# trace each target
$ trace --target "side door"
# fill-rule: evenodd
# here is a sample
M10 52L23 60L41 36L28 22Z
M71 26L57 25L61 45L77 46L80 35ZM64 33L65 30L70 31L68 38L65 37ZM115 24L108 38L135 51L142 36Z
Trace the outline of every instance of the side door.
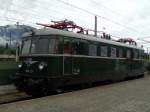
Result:
M127 74L128 76L132 76L133 75L132 72L132 58L133 60L132 53L132 49L127 48L126 53L126 64L127 68L126 66L127 70L128 73Z
M64 37L63 40L63 75L72 75L72 38L66 37Z

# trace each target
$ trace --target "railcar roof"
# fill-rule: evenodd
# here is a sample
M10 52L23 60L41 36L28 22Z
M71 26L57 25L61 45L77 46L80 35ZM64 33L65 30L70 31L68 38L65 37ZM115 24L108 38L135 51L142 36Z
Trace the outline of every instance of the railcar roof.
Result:
M60 35L64 36L77 38L89 40L94 41L103 42L101 43L106 43L119 46L128 47L138 49L144 50L142 48L134 45L130 45L118 42L111 40L103 39L99 37L95 37L90 35L87 35L79 33L75 33L70 31L66 31L52 28L45 28L41 29L38 29L34 30L34 35ZM31 33L26 33L22 36L24 37L31 36Z

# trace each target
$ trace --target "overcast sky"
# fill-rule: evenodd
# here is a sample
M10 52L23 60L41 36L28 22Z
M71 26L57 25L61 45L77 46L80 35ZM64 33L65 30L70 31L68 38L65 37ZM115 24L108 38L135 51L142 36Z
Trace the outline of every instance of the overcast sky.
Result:
M75 23L79 25L87 28L94 29L94 14L98 15L98 30L102 30L109 33L113 35L124 37L130 37L136 39L150 36L149 29L150 31L150 0L0 0L0 9L1 7L0 14L0 25L13 24L15 24L19 20L20 24L24 24L31 25L35 27L40 27L35 24L37 22L44 23L48 23L52 20L59 20L66 19L74 21ZM70 4L86 10L93 13L93 14L88 13L79 9L72 7ZM149 45L142 42L146 47L149 46ZM146 38L143 39L148 40L150 40L150 39ZM61 2L64 1L65 3Z

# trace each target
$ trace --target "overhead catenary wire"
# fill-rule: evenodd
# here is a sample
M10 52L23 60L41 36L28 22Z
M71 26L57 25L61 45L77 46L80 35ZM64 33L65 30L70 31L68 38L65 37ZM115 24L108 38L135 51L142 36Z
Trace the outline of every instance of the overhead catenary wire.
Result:
M113 21L112 19L104 17L105 16L101 16L98 14L96 14L85 9L79 7L71 4L67 2L65 2L62 0L55 0L59 2L61 1L61 3L63 3L64 5L64 3L70 7L72 7L79 10L87 13L91 15L96 15L101 18L113 23L123 27L127 29L128 30L130 30L133 29L131 30L137 33L141 33L140 34L142 33L134 29L119 23L120 22ZM36 20L40 20L40 18L43 18L39 16L41 15L36 15L39 13L35 11L30 11L32 12L28 12L32 14L29 15L34 16L32 17ZM54 16L50 16L50 13L49 15L48 13L48 17L47 16L43 16L43 17L47 18L46 17L48 18L49 17L51 18L58 19L58 17L53 18L55 17ZM19 13L17 12L14 10L11 11L14 13ZM11 10L7 9L8 12ZM14 3L10 4L13 5L14 5ZM46 9L49 9L47 6ZM57 14L59 11L56 11ZM23 20L18 20L21 21L23 22ZM17 6L16 3L15 6ZM15 22L17 20L16 18ZM28 23L30 23L29 20ZM28 9L27 7L26 9ZM22 12L18 12L20 13ZM37 14L34 14L35 13Z
M138 40L145 42L150 43L150 41L149 40L141 39L143 38L138 38Z
M139 34L142 34L142 32L140 32L132 28L120 23L115 21L108 18L95 13L89 11L85 9L79 7L71 4L67 2L60 0L56 0L58 1L65 4L75 8L79 10L81 10L92 15L96 15L96 16L106 20L115 24L123 27L127 29L135 32Z
M24 20L20 20L12 18L6 18L9 19L13 19L13 22L15 19L16 23L18 21L22 21ZM21 13L19 12L14 10L10 10L6 9L9 11L12 11L16 13ZM120 37L112 35L111 36L116 38L120 38ZM90 29L88 30L93 31L95 30L90 30ZM103 32L98 32L101 33Z
M127 26L122 24L121 23L117 24L118 22L112 20L103 16L101 16L95 13L91 12L87 10L71 4L69 2L65 2L62 0L54 0L60 2L61 3L66 5L66 6L73 6L73 8L72 7L71 7L72 9L73 10L74 7L75 8L83 12L85 12L91 15L95 15L93 16L97 15L103 18L106 18L106 20L113 23L123 27L124 26ZM113 13L117 15L118 16L119 14L119 16L124 18L122 14L119 13L114 11L107 7L102 4L99 4L101 3L94 1L96 0L90 0L91 2L97 4L95 5L100 5L106 9L111 13ZM45 4L46 5L48 5L43 8L50 9L50 10L52 9L48 8L49 4L48 6L49 2L41 1L43 2L39 1L35 4L37 4L41 5L41 6ZM132 28L132 30L134 30L134 32L141 33L143 33L136 30ZM57 6L57 4L53 5L51 5L51 7L54 6ZM64 9L66 8L64 7L62 8ZM132 27L128 27L128 26L126 27L130 28ZM85 18L84 22L86 20ZM71 12L73 13L74 11ZM62 5L60 6L62 7ZM53 7L55 8L57 7ZM58 10L57 12L59 12ZM78 13L80 13L79 11ZM80 19L79 17L78 19ZM61 13L62 15L62 12Z
M121 14L117 12L112 10L101 3L98 2L94 0L90 0L91 2L98 6L100 6L104 8L110 12L112 15L112 13L116 15L118 15L123 18L125 17Z
M39 15L37 15L35 13L39 13L35 11L30 11L30 13L29 14L26 13L26 14L23 14L23 15L26 15L27 14L27 15L30 15L34 17L34 19L36 18L36 19L38 19L38 20L41 19L42 20L42 18L44 18L45 17L45 18L48 18L48 17L44 16L43 17L40 17ZM20 10L18 11L18 10L15 10L14 9L12 10L12 9L7 9L9 11L13 13L15 13L18 14L19 13L19 14L22 14L22 12L20 12ZM11 4L17 7L29 10L28 8L24 7L13 4ZM54 18L54 20L57 20L58 18L54 17L54 16L50 16L51 18ZM75 19L73 18L73 22ZM58 11L56 13L58 13ZM64 19L61 19L64 20ZM53 11L53 10L52 10ZM54 11L55 12L55 11ZM34 12L34 13L33 13ZM85 22L85 21L84 21Z
M32 17L34 14L35 18L40 18L42 19L43 18L48 18L46 19L51 18L53 18L55 20L60 19L58 20L62 20L68 18L72 19L76 21L82 21L83 24L85 21L81 19L76 16L69 15L65 13L52 9L48 8L49 7L44 7L44 9L47 9L45 11L51 10L49 11L55 13L58 15L62 15L63 17L64 18L53 17L56 15L53 16L47 13L45 14L48 16L41 16L40 17L39 12L35 11L31 11L31 10L29 11L31 12L27 13L31 15L32 13ZM20 8L29 10L29 8L21 6L14 4L12 4L12 5ZM9 11L13 11L18 13L20 11L10 9ZM78 13L74 11L74 12L71 13ZM70 10L66 9L67 10L69 11Z
M4 17L0 16L0 20L3 21L7 21L13 23L11 22L15 23L18 22L22 24L29 25L33 24L31 25L33 26L37 26L35 23L23 21L18 19L8 17Z
M69 5L75 8L81 10L89 14L91 14L91 15L97 15L98 17L101 17L103 19L107 20L111 22L121 26L129 29L129 27L123 25L110 19L107 18L102 16L101 16L97 14L95 14L87 10L68 3L61 0L55 0L64 3L64 4ZM137 32L135 29L132 29L133 31ZM16 5L12 3L12 5ZM31 12L32 12L32 11ZM51 17L51 16L50 16ZM131 28L130 28L131 29ZM138 33L139 33L139 32Z
M141 34L141 32L139 32L136 30L132 28L129 28L129 27L119 23L110 19L99 15L89 11L85 9L79 7L71 4L62 0L55 0L57 1L70 6L80 10L81 12L81 10L89 14L93 15L97 15L98 17L102 17L101 18L113 23L123 27L127 29L129 29L133 31ZM12 1L11 5L15 5ZM45 3L47 2L42 1L40 4L44 2ZM38 0L37 4L39 2ZM31 12L32 12L32 11L31 10Z

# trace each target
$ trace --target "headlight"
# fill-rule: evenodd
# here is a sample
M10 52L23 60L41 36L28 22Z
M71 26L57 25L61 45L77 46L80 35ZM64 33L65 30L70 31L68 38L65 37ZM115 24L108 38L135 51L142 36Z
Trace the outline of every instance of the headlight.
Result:
M41 62L38 67L40 69L38 70L43 70L47 65L45 62Z
M18 68L22 68L22 64L18 64Z
M41 70L44 69L44 65L41 64L37 67Z

